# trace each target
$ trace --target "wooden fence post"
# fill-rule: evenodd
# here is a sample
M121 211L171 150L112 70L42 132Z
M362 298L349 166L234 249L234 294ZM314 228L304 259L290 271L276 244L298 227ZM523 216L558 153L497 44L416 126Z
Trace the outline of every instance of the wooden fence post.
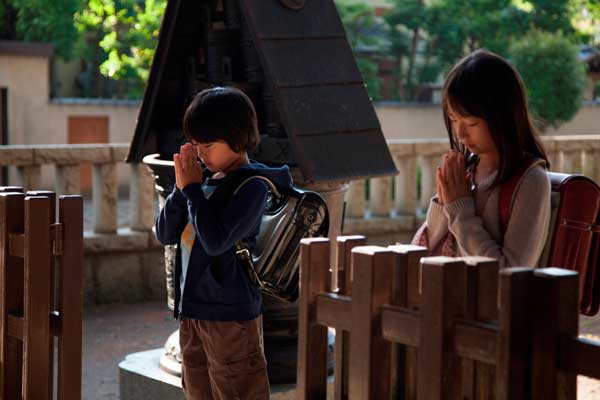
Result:
M393 300L392 304L398 306L409 309L414 308L419 301L419 279L420 259L427 255L427 249L423 247L407 245L396 245L387 247L396 254L396 261L394 270L393 285ZM392 372L393 377L392 384L392 398L397 399L416 399L417 372L417 349L393 343L392 348L392 361L393 359Z
M496 400L526 400L531 398L531 381L532 331L531 327L532 303L533 269L525 268L510 268L499 271L499 331L498 336L496 382Z
M25 202L24 273L25 289L24 308L24 375L23 396L24 400L37 399L48 399L52 379L49 369L50 329L51 264L50 214L51 200L46 197L26 197Z
M9 188L9 192L0 194L0 305L0 366L0 398L5 399L20 399L22 395L22 384L23 342L21 341L22 333L14 330L14 325L9 325L9 321L14 322L12 313L23 313L23 283L24 277L23 258L12 254L10 246L11 237L22 234L24 230L24 193L15 193Z
M52 256L50 259L50 294L49 303L51 312L55 311L57 306L56 297L56 289L57 275L55 258ZM56 221L56 193L49 191L28 191L26 195L28 197L44 197L49 199L50 203L50 220L53 225ZM54 336L50 335L49 344L48 359L49 377L50 381L48 386L49 394L48 393L49 398L53 398L54 376L54 357L55 343ZM53 229L51 232L51 241L55 233ZM51 253L52 255L53 245L50 242ZM49 226L48 229L54 228L56 226Z
M467 267L463 261L445 257L429 257L422 260L422 292L420 314L421 321L418 357L418 379L417 396L418 400L445 399L460 399L462 382L462 367L460 358L452 352L453 319L464 317L466 313Z
M363 236L342 236L337 238L338 251L337 272L338 294L343 295L351 296L352 292L352 248L366 245L366 238ZM335 363L334 374L334 398L338 400L348 399L349 365L350 343L350 332L336 330L336 336L334 352Z
M498 319L498 277L499 265L495 259L483 257L465 257L463 259L467 265L468 274L467 303L467 311L470 319L481 322L490 323L496 323ZM462 400L481 399L495 399L495 366L474 360L463 359L463 391Z
M532 398L548 400L569 399L575 399L577 391L577 373L559 370L559 346L563 338L577 337L578 333L579 307L578 302L579 277L575 271L555 268L538 269L534 273L534 302L533 317Z
M59 201L59 221L62 227L62 235L60 239L62 243L61 250L59 257L61 268L57 304L62 327L58 341L58 399L63 400L81 400L82 380L82 315L83 303L82 270L83 248L83 198L79 196L60 196Z
M386 341L382 336L381 329L381 305L390 303L392 299L392 279L395 254L386 248L371 246L365 246L352 249L353 256L352 323L351 334L352 350L350 354L349 391L350 399L354 400L365 399L389 399L391 380L390 364L391 360L391 342Z
M301 245L300 290L298 336L297 387L297 399L326 399L326 390L328 346L328 328L316 323L316 296L320 293L326 292L330 274L330 241L326 238L311 238L302 240Z

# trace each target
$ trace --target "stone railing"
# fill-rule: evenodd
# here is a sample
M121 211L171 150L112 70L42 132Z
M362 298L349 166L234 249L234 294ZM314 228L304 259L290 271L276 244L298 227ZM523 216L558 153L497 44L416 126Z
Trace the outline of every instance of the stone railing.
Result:
M115 237L122 236L136 237L148 247L149 233L153 225L155 216L155 196L152 177L143 164L128 164L129 174L129 219L127 228L118 229L118 193L117 166L124 162L130 144L71 144L67 145L20 145L0 146L0 166L16 167L17 173L17 182L10 181L11 185L21 186L29 190L52 189L59 195L80 193L80 164L92 164L92 194L91 198L92 218L91 228L86 231L86 249L94 247L94 240L104 236L113 236L113 244L121 243L125 246L132 244ZM54 187L43 187L42 182L42 169L43 165L53 165L55 173L54 180ZM106 248L105 245L98 244L99 247Z
M85 193L84 211L87 224L84 234L83 282L84 300L86 305L120 302L136 302L148 300L165 300L165 283L164 251L151 230L154 223L156 198L152 176L143 164L124 164L130 144L70 144L66 145L22 145L0 146L0 167L10 167L9 185L23 187L27 190L53 190L59 195L81 193L81 186L82 164L92 164L91 193ZM123 196L128 191L128 198Z
M0 146L0 166L16 166L18 179L10 184L26 187L30 190L41 189L42 165L54 165L55 175L55 188L50 188L59 194L75 194L80 192L80 163L93 164L93 184L91 206L93 216L91 226L86 233L86 249L94 249L94 240L107 240L105 236L113 236L114 247L131 246L135 238L141 243L136 247L147 246L153 235L146 235L152 228L155 216L155 195L151 175L143 164L130 164L124 167L129 168L129 218L128 227L118 229L117 211L118 197L117 166L123 163L129 148L128 144L83 144L79 145L22 145ZM435 192L435 169L448 149L447 139L425 140L389 140L388 144L399 172L396 176L357 181L352 181L346 196L346 216L344 224L344 233L360 232L367 235L391 234L406 240L421 222L431 197ZM600 136L596 135L580 136L545 136L543 140L554 171L585 174L600 182ZM97 243L103 250L108 245ZM127 236L130 241L122 239Z
M368 236L381 236L381 242L393 239L407 241L422 221L430 199L436 192L435 171L449 147L447 139L432 139L430 140L388 140L388 145L399 172L396 176L371 179L351 182L346 197L346 208L344 234L359 232ZM569 173L582 173L600 183L600 135L583 135L581 136L544 136L542 140L549 157L553 171Z

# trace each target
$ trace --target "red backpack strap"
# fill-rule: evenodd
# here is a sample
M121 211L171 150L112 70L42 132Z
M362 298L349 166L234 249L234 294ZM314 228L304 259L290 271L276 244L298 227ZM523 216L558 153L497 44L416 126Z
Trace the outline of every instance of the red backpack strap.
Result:
M499 222L501 223L502 233L504 234L508 226L513 201L513 197L517 187L525 174L530 168L538 164L539 160L531 158L525 161L518 168L514 175L500 185L499 204Z

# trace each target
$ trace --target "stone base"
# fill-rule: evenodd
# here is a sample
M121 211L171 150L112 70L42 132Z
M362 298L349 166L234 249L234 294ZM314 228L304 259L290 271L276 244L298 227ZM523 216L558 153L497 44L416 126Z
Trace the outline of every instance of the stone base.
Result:
M91 232L84 232L85 251L83 260L84 296L84 306L115 303L132 303L153 300L166 301L164 257L164 248L155 241L152 231L132 231L128 229L121 229L115 234L98 234Z
M164 350L162 348L132 354L128 355L119 365L119 391L121 400L185 400L181 387L181 378L169 374L159 368L159 360ZM271 400L296 400L296 394L295 383L285 385L271 385ZM328 383L328 397L332 399L333 393L333 377L330 377Z
M159 366L159 361L164 349L160 348L158 349L130 354L119 365L119 391L121 400L186 400L181 388L181 379L162 370Z

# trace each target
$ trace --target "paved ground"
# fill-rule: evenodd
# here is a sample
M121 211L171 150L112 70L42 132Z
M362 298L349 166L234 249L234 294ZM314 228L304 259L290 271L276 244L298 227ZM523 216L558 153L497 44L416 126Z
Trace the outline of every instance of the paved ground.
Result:
M127 354L140 351L162 347L167 337L176 329L177 325L163 303L154 302L129 305L116 305L95 307L86 310L84 315L83 400L119 400L118 389L118 363L122 361ZM600 399L600 381L579 377L579 400L595 400ZM592 318L581 317L580 330L582 335L600 340L600 316Z
M130 305L123 305L101 306L88 309L84 314L83 387L83 400L118 400L118 364L130 353L162 347L170 334L177 329L177 324L165 304L156 302Z

